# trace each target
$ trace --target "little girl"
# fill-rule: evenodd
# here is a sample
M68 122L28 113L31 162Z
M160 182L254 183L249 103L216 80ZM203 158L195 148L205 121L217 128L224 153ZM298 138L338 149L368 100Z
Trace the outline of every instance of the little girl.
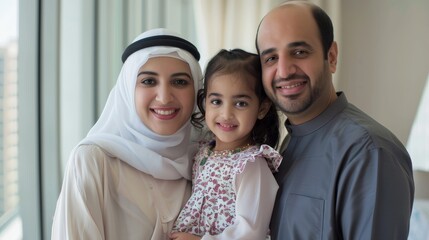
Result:
M198 91L197 104L201 113L193 115L193 120L197 120L198 127L202 128L204 120L214 137L211 141L202 143L199 151L195 157L192 174L193 187L192 195L182 210L174 225L171 239L236 239L257 240L266 239L269 223L278 186L272 174L280 164L282 156L273 149L278 144L279 133L278 129L279 123L278 117L275 107L267 97L264 91L261 79L261 69L258 56L239 49L235 49L230 51L222 50L210 60L206 68L204 88Z

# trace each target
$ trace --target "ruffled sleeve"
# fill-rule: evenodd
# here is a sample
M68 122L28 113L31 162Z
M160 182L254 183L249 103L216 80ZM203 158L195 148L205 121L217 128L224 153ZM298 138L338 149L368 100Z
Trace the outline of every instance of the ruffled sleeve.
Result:
M243 172L247 162L255 162L259 158L263 158L266 160L269 167L272 172L277 172L283 158L275 149L265 144L260 145L262 146L254 146L244 151L235 154L234 158L240 161L235 162L237 164L235 169L237 175Z
M229 162L232 169L232 174L236 173L234 183L234 191L236 195L235 204L235 219L233 224L228 226L220 233L216 235L210 235L207 231L201 240L247 239L252 240L259 240L266 239L270 220L278 187L278 185L268 165L271 165L276 169L280 163L282 157L273 149L267 145L262 146L253 146L243 151L224 158L216 159L225 163ZM268 164L263 161L267 159Z

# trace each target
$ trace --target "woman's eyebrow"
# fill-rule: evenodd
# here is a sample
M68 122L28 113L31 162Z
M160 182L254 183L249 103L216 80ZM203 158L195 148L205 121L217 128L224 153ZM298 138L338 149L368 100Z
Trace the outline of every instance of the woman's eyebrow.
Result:
M150 71L142 71L140 72L139 72L137 76L144 75L151 75L155 76L160 75L156 72ZM187 76L187 77L192 79L191 75L185 72L178 72L180 73L175 73L170 76L174 77L183 76Z
M180 73L175 73L170 76L175 77L182 76L186 76L191 79L192 79L191 75L185 72L178 72Z
M139 72L137 76L144 75L155 75L153 76L159 75L155 72L151 71L142 71L140 72Z

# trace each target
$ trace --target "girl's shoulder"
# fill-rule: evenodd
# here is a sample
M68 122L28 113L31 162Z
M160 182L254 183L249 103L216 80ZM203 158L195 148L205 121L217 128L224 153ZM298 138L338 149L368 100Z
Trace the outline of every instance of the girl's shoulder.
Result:
M200 140L198 143L199 148L200 150L204 148L210 148L214 146L215 144L215 140Z
M195 159L195 163L199 165L204 165L208 159L213 159L217 162L231 166L236 174L243 172L245 167L248 162L252 162L264 160L266 161L269 167L272 172L276 172L283 158L278 151L268 145L264 144L260 145L254 145L247 148L238 152L229 152L217 153L212 150L215 144L215 140L210 140L206 141L199 141L199 150L197 154Z
M262 160L266 161L269 167L272 172L276 172L283 158L278 151L266 144L260 145L254 145L243 151L230 156L236 160L238 174L239 173L243 172L245 167L248 162L253 162Z
M210 154L215 145L215 140L202 140L198 142L198 151L196 155L196 157L204 155L205 157L209 157Z

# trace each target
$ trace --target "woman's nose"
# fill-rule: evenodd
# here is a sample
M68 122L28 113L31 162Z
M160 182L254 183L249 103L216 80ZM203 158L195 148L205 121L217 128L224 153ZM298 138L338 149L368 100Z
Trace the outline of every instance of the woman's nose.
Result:
M172 91L169 86L163 85L161 85L158 89L157 93L156 100L161 103L164 104L170 103L172 101L173 97Z

